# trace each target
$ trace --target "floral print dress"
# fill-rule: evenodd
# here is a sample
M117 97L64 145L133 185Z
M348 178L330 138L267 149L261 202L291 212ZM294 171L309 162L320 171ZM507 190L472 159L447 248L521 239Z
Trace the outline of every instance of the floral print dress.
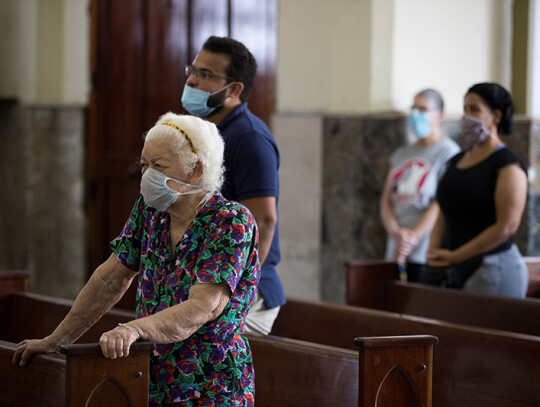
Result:
M251 352L247 338L243 337L244 321L255 296L256 289L260 276L260 267L258 259L258 230L252 214L243 206L235 202L225 200L217 191L201 209L176 246L175 254L171 253L170 218L167 213L158 211L144 203L142 196L137 199L133 210L121 234L111 242L111 248L119 260L127 267L139 273L139 281L137 293L137 318L151 315L187 300L192 286L201 283L224 284L229 286L232 294L228 303L219 317L205 324L196 332L184 341L170 344L158 344L151 357L150 372L150 406L254 406L254 375Z

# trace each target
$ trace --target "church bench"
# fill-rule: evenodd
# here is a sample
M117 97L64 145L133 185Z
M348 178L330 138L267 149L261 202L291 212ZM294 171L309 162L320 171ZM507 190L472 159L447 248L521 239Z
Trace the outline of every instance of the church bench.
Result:
M540 257L531 257L526 256L524 258L529 274L528 286L527 293L527 297L531 297L540 298Z
M352 341L359 350L357 351L275 336L261 336L247 335L252 349L256 380L256 407L296 407L357 406L366 407L398 405L404 407L431 406L431 383L433 346L438 340L431 336L420 336L357 338Z
M403 283L395 279L397 272L397 265L392 262L374 260L372 261L351 261L346 263L346 304L437 319L480 327L540 336L540 325L538 321L540 313L540 299L532 298L520 299L470 293L454 289L447 289L420 284L410 283Z
M2 373L0 384L0 407L26 407L30 406L51 407L102 407L106 406L125 407L148 407L148 376L149 354L155 345L149 342L136 343L131 349L128 357L115 360L103 358L98 344L86 344L65 346L61 348L62 355L35 355L29 364L23 367L13 365L11 361L16 347L14 343L0 340L0 366Z
M328 346L285 338L267 337L249 335L256 372L256 406L325 406L329 405L352 406L365 406L391 402L398 393L404 400L404 406L416 406L419 398L427 406L431 405L431 383L433 346L437 339L431 336L424 336L377 338L358 338L355 350L340 349ZM70 309L72 301L21 292L0 296L0 314L2 321L0 328L0 338L10 340L11 351L6 357L0 360L0 369L22 369L27 369L10 365L15 343L25 338L43 337L51 332ZM135 318L134 312L111 310L91 329L78 342L96 342L103 331L114 328L119 323ZM63 383L57 355L38 355L27 367L39 369L44 360L53 367L48 375L49 381ZM33 383L38 379L30 375L27 383ZM98 358L108 361L97 352ZM8 396L13 397L7 386Z
M434 335L440 340L433 352L433 405L439 407L472 407L481 406L502 407L520 407L540 405L540 378L538 371L540 364L540 337L472 327L448 322L352 306L300 299L288 298L287 303L282 307L272 330L272 335L319 343L331 346L352 349L351 338L362 336L407 335Z

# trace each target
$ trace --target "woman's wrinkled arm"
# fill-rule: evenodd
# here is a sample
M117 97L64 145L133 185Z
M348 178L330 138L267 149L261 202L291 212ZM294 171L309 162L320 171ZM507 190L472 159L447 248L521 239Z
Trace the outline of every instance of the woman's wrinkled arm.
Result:
M140 339L162 344L172 343L184 340L193 334L204 324L217 318L222 313L230 298L231 294L230 288L224 284L196 284L191 287L188 300L147 317L125 323L139 334ZM127 356L129 352L129 346L139 338L136 333L124 327L120 326L103 334L100 343L102 351L105 357L113 358Z
M36 353L47 353L58 352L61 345L73 343L79 338L109 310L118 302L129 287L136 273L123 265L115 256L111 255L107 260L96 269L77 297L70 311L54 331L48 336L42 339L22 341L18 346L13 358L13 363L26 364L32 355Z

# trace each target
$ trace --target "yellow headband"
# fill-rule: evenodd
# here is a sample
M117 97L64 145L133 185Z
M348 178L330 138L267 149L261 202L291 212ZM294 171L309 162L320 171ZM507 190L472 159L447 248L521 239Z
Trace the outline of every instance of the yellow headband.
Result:
M177 126L171 123L160 123L174 128L177 130L184 136L188 143L193 154L196 154L196 152L192 142L190 138L184 130Z

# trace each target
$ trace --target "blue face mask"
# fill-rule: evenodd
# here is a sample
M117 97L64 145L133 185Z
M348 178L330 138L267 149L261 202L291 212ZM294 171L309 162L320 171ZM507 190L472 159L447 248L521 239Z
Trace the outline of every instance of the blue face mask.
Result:
M422 113L415 109L413 109L411 113L408 117L408 126L418 139L424 138L433 132L429 121L429 112Z
M184 195L197 193L202 191L202 189L180 180L169 177L165 174L149 167L142 175L140 186L140 191L144 199L145 203L160 211L164 211L168 209L172 203L174 203L179 196ZM177 183L191 188L191 190L184 192L179 192L172 189L167 185L167 180L172 180Z
M186 84L184 88L181 100L182 105L188 112L194 116L201 117L206 117L216 110L220 105L212 107L208 106L207 103L210 96L220 92L228 87L233 84L232 83L215 92L211 93L201 90L197 89Z

